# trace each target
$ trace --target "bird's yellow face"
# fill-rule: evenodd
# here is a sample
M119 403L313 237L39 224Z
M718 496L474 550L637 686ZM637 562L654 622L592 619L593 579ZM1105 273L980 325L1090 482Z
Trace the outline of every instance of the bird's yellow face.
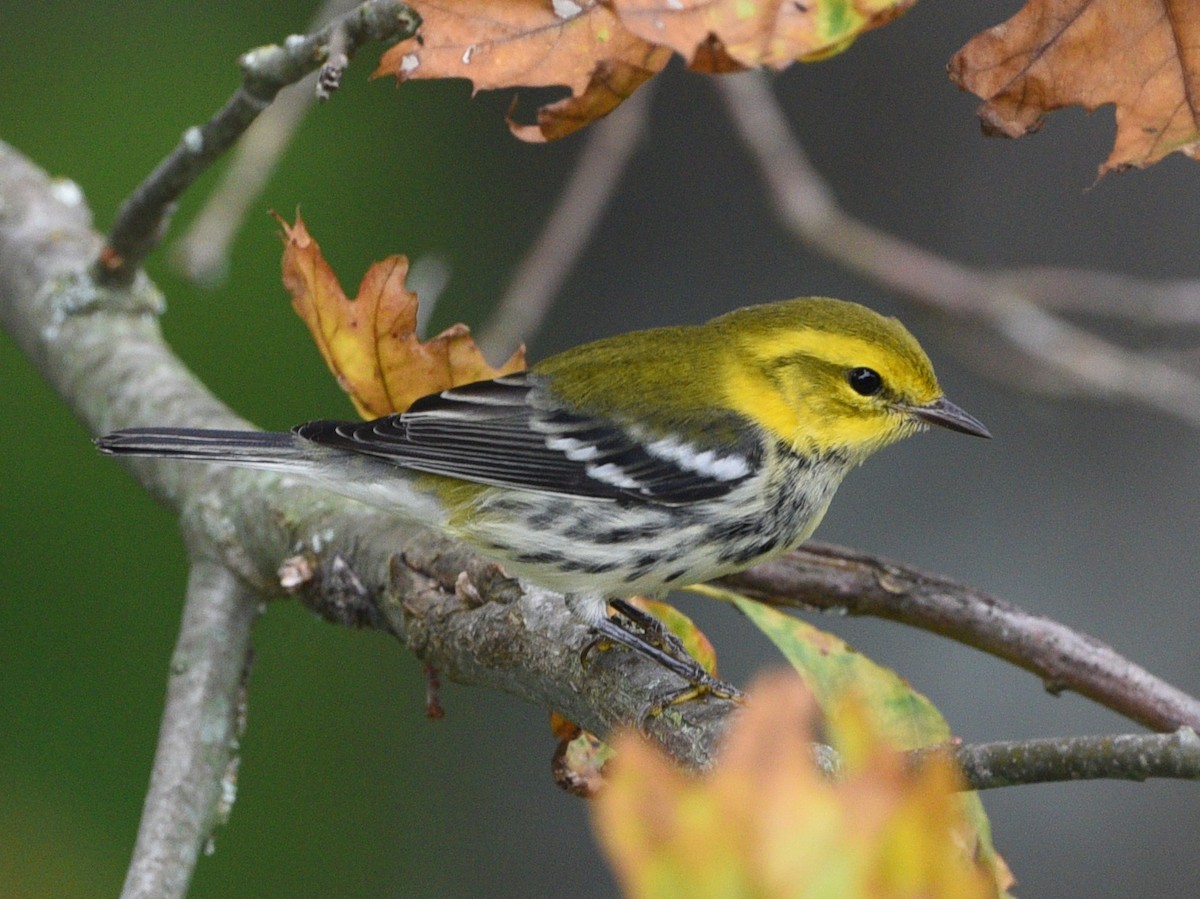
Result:
M921 422L906 412L907 406L931 404L942 395L931 371L918 369L905 360L855 338L809 331L785 335L762 350L749 366L741 366L732 386L733 393L749 403L742 411L759 420L769 431L790 441L797 451L809 454L837 448L858 459L919 429Z
M901 323L854 304L812 298L734 312L729 318L746 314L749 319L737 322L737 330L745 335L728 357L727 403L806 455L840 451L857 463L878 449L933 423L972 433L987 434L983 426L945 400L928 357Z

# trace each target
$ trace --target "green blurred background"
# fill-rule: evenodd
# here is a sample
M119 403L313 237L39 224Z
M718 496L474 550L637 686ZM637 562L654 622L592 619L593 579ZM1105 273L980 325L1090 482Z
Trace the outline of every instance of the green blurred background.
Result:
M643 325L701 319L741 304L805 293L836 293L902 314L931 350L950 395L994 428L992 444L932 434L893 449L850 478L820 535L952 574L1098 635L1192 693L1200 690L1196 661L1197 434L1143 410L1025 396L958 361L939 342L939 324L794 246L773 223L752 170L706 82L675 67L661 78L650 131L619 194L531 350L535 358L585 339ZM551 786L546 714L500 694L444 686L445 721L426 722L419 664L383 636L336 629L283 602L261 619L237 804L195 877L194 897L611 895L615 888L590 838L586 805ZM5 418L0 516L0 896L92 897L117 893L138 823L180 605L186 565L170 514L154 505L113 462L94 455L86 435L6 338L0 338ZM279 242L266 209L302 213L349 290L371 261L394 252L445 258L453 275L433 326L462 320L479 327L544 218L579 148L579 139L537 148L511 140L502 121L511 94L470 96L467 85L367 83L374 50L350 67L342 93L308 118L241 236L225 287L201 292L175 278L160 253L148 268L169 299L163 328L182 357L236 410L268 429L352 412L291 311L278 279ZM1069 263L1154 275L1196 275L1200 167L1178 160L1090 187L1111 135L1110 115L1059 114L1039 137L1015 144L983 140L970 113L974 104L945 81L944 62L973 32L1012 13L1018 3L923 5L832 61L787 72L777 88L811 154L851 212L928 247L975 264ZM301 4L6 2L0 2L0 137L83 188L102 229L128 191L190 126L207 117L236 86L238 53L304 29L312 10ZM1016 870L1024 896L1193 895L1200 893L1200 787L1175 784L1046 786L987 795L998 846ZM1135 729L1076 697L1048 698L1033 679L965 649L884 623L822 620L929 693L967 740ZM685 600L720 646L726 674L742 682L775 656L730 610ZM176 235L215 181L210 173L183 202Z

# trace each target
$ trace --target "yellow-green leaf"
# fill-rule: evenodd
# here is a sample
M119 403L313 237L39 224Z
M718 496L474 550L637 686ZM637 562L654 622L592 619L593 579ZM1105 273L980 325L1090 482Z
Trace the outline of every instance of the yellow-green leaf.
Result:
M910 749L944 742L951 737L950 728L933 704L894 672L877 664L852 648L839 638L771 607L730 592L705 586L701 592L733 603L770 639L799 673L822 707L836 700L851 688L862 696L891 740L901 749Z

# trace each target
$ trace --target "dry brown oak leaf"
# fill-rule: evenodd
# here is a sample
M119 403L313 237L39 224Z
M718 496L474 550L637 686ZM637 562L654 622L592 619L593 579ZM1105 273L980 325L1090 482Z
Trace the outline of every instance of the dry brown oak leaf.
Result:
M411 0L423 20L418 34L386 50L373 77L392 75L401 80L466 77L476 90L515 87L567 87L571 96L540 108L535 125L521 125L509 117L511 131L525 141L560 139L608 113L668 63L673 51L680 53L694 70L716 74L759 65L781 69L799 59L820 59L846 49L861 32L882 25L907 9L916 0L812 0L806 4L781 0Z
M285 246L282 262L283 284L292 297L294 309L303 320L330 369L363 418L374 418L405 410L420 397L466 383L488 379L525 369L524 347L520 348L497 369L487 363L466 326L458 323L425 342L417 336L418 297L404 286L409 264L405 256L397 255L373 264L362 279L356 297L349 299L299 215L293 225L280 219Z
M1112 170L1149 166L1175 151L1200 159L1200 4L1194 0L1031 0L1010 20L976 36L952 58L949 69L953 81L986 101L978 110L985 132L1016 138L1038 129L1049 111L1076 104L1091 111L1104 104L1115 104L1117 131L1112 152L1099 169L1100 177Z

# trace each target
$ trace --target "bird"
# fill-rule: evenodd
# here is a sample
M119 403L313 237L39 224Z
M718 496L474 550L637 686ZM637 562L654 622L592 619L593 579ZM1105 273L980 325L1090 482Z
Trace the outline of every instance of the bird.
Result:
M702 324L659 327L601 339L560 352L522 372L454 387L419 399L408 410L365 421L315 420L281 433L157 427L123 429L96 439L99 450L110 455L159 457L283 471L460 539L510 574L562 594L570 611L603 639L632 647L697 686L719 685L627 597L651 596L746 569L798 546L816 530L844 476L879 449L933 425L981 438L992 436L981 422L945 397L926 352L902 323L856 303L825 297L805 297L739 308ZM609 618L610 603L643 634Z

